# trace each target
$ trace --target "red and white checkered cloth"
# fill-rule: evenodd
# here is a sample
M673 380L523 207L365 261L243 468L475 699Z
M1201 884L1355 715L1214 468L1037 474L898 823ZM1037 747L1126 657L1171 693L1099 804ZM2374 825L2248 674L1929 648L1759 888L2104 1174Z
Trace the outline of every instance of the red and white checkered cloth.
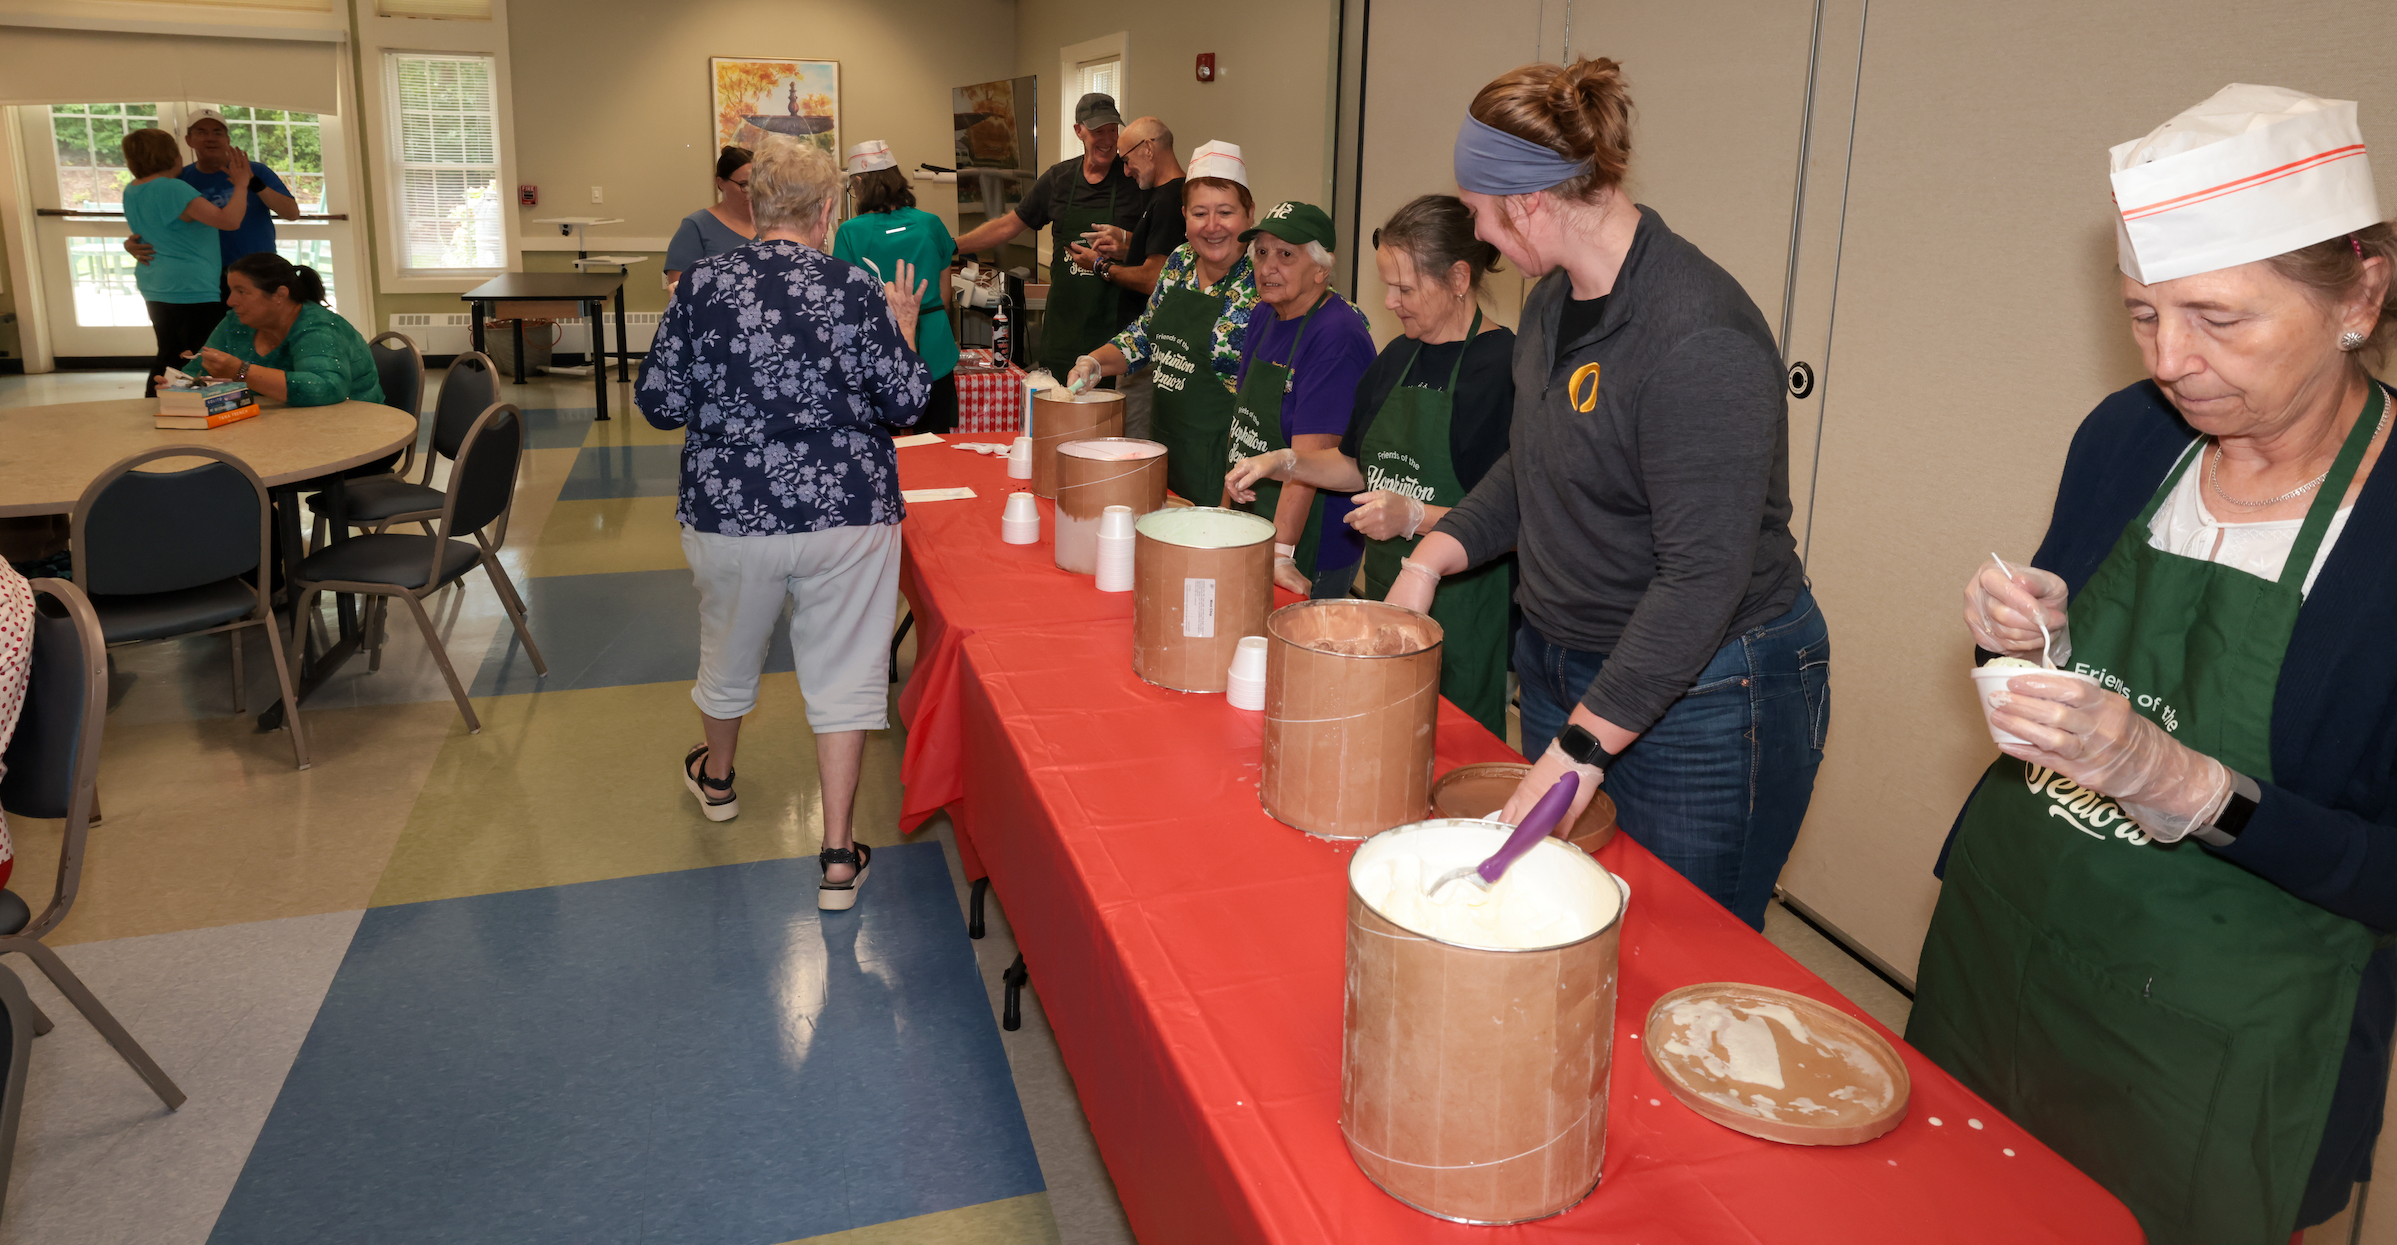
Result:
M956 432L963 434L1015 434L1021 431L1025 373L1011 364L993 365L988 351L966 350L954 372L958 394L959 416Z

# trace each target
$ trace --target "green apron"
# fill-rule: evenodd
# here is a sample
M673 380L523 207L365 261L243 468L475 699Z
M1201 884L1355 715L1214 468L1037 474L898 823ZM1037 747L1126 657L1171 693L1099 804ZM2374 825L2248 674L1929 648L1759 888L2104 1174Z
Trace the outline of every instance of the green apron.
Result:
M1502 558L1441 581L1429 612L1445 631L1440 674L1440 692L1503 740L1506 732L1506 693L1511 585L1508 564ZM1432 506L1455 507L1467 492L1457 476L1451 452L1451 417L1465 350L1461 349L1445 391L1406 386L1406 377L1423 351L1419 342L1398 382L1378 409L1360 445L1360 464L1367 488L1412 496ZM1422 538L1368 539L1363 566L1368 595L1383 599L1399 575L1401 558L1410 556ZM1478 308L1463 344L1468 350L1482 323Z
M1111 177L1106 209L1097 211L1069 206L1051 222L1053 242L1049 289L1043 315L1037 364L1061 380L1066 377L1077 359L1110 340L1124 326L1123 303L1116 286L1095 274L1076 268L1067 249L1094 225L1113 223L1116 188Z
M2127 1203L2153 1241L2185 1245L2277 1245L2289 1238L2323 1131L2373 935L2363 926L2302 900L2191 842L2154 844L2114 801L2018 759L1999 757L1967 804L1922 956L1908 1040ZM2278 582L2151 548L2148 525L2184 473L2203 462L2205 442L2184 458L2070 606L2074 669L2098 677L2180 741L2262 782L2272 778L2269 738L2275 687L2314 558L2376 427L2385 398L2377 388L2304 521Z
M1225 472L1246 458L1289 447L1281 431L1281 406L1296 382L1293 367L1255 359L1238 389L1236 406L1229 433L1224 468ZM1299 572L1313 579L1324 513L1323 494L1317 491L1294 554ZM1275 520L1283 483L1267 479L1253 483L1254 500L1243 508L1270 521ZM1328 288L1302 318L1291 347L1290 358L1294 364L1311 318L1332 297Z
M1233 276L1230 271L1208 292L1189 285L1168 288L1150 319L1149 333L1154 382L1150 435L1168 448L1168 486L1173 493L1198 506L1217 506L1224 492L1224 473L1214 466L1222 462L1236 401L1212 366L1214 333L1229 301L1223 289Z

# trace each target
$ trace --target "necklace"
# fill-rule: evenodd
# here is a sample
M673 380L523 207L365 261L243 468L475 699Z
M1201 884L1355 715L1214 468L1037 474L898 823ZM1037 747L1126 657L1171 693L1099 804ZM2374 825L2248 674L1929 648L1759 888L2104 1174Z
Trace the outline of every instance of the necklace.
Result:
M2223 453L2218 441L2214 448L2214 454L2208 465L2208 483L2219 498L2228 504L2248 510L2267 508L2299 497L2321 486L2330 474L2328 469L2307 482L2278 496L2263 501L2249 501L2231 497L2219 483L2218 470ZM2390 404L2384 402L2384 409L2374 434L2376 438L2387 429L2390 416Z

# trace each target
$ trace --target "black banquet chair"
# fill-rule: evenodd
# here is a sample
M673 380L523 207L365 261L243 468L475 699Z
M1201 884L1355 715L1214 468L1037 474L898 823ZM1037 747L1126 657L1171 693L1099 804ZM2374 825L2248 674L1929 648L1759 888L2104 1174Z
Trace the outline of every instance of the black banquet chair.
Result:
M515 405L497 404L484 411L461 441L433 535L376 532L330 545L303 559L291 589L301 608L294 612L292 645L300 643L299 628L319 592L353 593L406 601L472 733L480 733L479 719L421 600L481 565L539 675L547 675L546 665L529 631L519 599L496 554L504 544L523 441L523 421Z
M180 443L142 452L116 462L88 486L70 515L73 579L88 595L108 645L118 646L197 634L229 633L235 711L247 711L241 630L263 628L276 669L296 766L310 766L291 674L272 607L271 505L264 484L248 464L225 451ZM214 460L176 471L140 471L142 464L174 456Z
M0 954L23 953L40 969L170 1109L180 1108L187 1096L53 950L41 941L68 916L79 888L93 806L107 693L105 646L98 619L87 597L71 583L50 578L29 581L36 597L31 668L24 706L14 735L0 759L7 771L0 779L0 807L12 816L63 820L55 888L38 916L14 888L0 889ZM0 1123L13 1128L22 1059L13 1059L7 1075L11 1101L0 1103ZM27 1000L33 1032L46 1033L52 1026Z

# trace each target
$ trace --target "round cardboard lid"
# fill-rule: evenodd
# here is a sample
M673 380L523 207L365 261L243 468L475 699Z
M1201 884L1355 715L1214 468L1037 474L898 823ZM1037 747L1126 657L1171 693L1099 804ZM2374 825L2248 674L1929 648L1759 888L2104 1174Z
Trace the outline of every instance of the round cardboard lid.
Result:
M1862 1021L1823 1002L1789 992L1743 983L1715 982L1687 986L1665 994L1650 1010L1640 1039L1648 1064L1674 1097L1700 1115L1732 1129L1768 1140L1801 1145L1852 1145L1891 1131L1905 1116L1911 1083L1903 1061L1891 1045Z

